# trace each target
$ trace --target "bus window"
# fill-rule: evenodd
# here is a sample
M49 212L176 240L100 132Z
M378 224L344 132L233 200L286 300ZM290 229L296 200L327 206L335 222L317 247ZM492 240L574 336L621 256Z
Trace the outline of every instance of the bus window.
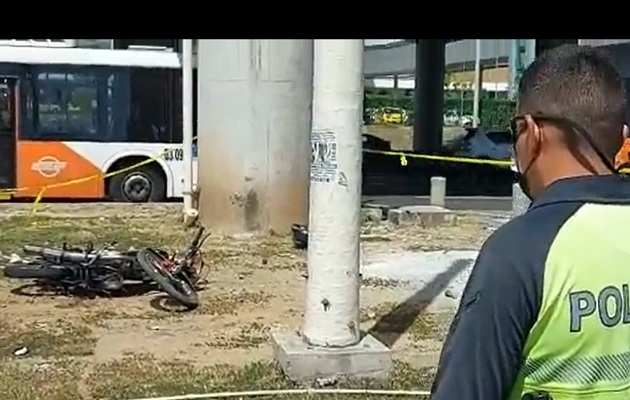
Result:
M23 85L25 104L25 123L21 138L29 140L119 142L156 143L182 143L182 116L181 71L172 69L132 67L90 67L56 66L52 67L34 67Z
M131 68L131 95L130 114L128 128L129 141L138 142L177 143L182 141L181 122L181 72L177 70L140 68Z
M99 103L97 70L69 68L48 70L37 68L25 85L26 109L26 121L22 138L33 140L65 140L84 141L99 140L99 134L103 133L99 127L103 122L99 116L98 107Z

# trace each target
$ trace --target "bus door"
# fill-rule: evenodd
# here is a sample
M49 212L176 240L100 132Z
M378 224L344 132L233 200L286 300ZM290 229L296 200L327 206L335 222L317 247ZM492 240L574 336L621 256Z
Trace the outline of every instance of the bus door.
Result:
M0 77L0 189L15 188L16 180L16 140L17 136L16 127L16 109L16 79L12 78Z

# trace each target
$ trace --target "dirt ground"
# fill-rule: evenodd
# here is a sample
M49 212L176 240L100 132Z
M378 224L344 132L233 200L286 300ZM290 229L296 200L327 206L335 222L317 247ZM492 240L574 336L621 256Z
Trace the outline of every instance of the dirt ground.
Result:
M292 387L272 362L270 335L274 330L299 330L302 325L306 267L305 252L293 249L289 235L246 239L212 236L203 249L209 275L200 293L200 308L189 312L182 311L157 290L131 290L123 296L84 298L52 292L32 285L28 282L0 278L0 398L4 400L21 399L121 399L234 389L243 390ZM65 242L77 245L117 241L119 248L151 246L175 250L184 246L189 235L179 220L179 204L136 205L92 203L88 204L43 204L35 215L28 204L0 204L0 257L1 265L25 244L60 245ZM386 387L399 388L425 388L430 384L431 374L450 316L422 313L401 318L416 318L406 332L399 332L405 321L385 320L373 334L401 336L392 347L397 364L392 380ZM362 252L438 249L476 249L489 234L475 217L461 217L457 226L437 229L411 228L394 228L384 223L366 223L363 228ZM394 310L407 294L391 282L364 281L362 289L362 328L368 330Z

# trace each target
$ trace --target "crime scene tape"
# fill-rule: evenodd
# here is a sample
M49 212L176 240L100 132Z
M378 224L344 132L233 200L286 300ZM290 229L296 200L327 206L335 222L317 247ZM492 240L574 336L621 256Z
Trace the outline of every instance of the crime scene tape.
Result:
M401 166L407 166L408 164L407 158L410 158L439 161L458 163L461 163L491 165L502 167L512 167L512 161L504 160L496 160L465 157L457 157L447 156L431 155L410 153L393 151L371 150L365 148L362 152L366 153L381 154L399 157ZM630 168L623 168L618 170L619 173L626 174L630 174Z
M28 190L37 190L37 195L33 203L33 211L35 214L38 205L41 201L46 190L83 183L95 179L105 179L136 169L151 163L155 162L163 156L163 152L160 152L159 155L153 156L145 160L121 169L107 173L103 173L95 174L81 178L74 179L42 186L37 188L25 187L10 189L0 189L0 196L3 194L7 196L16 193Z
M499 160L483 159L467 157L458 157L434 155L410 153L399 151L390 151L363 149L364 153L380 154L390 156L395 156L399 158L401 166L408 166L408 158L458 163L464 163L480 165L491 165L501 167L510 167L513 162L506 160ZM96 179L104 179L136 169L151 163L155 162L163 156L162 151L159 154L125 168L107 173L96 174L89 176L43 186L38 188L38 193L33 203L33 212L36 212L37 206L41 201L45 192L49 189L73 185ZM0 200L3 194L8 195L31 189L35 189L26 187L11 189L0 189ZM624 168L617 171L624 174L630 173L630 168Z
M512 161L500 160L483 159L464 157L456 157L448 156L430 155L410 153L391 151L372 150L364 149L363 152L368 153L381 154L385 155L396 156L400 158L400 162L402 166L406 166L408 164L407 159L412 158L429 160L450 162L459 163L479 164L492 165L506 167L510 167Z

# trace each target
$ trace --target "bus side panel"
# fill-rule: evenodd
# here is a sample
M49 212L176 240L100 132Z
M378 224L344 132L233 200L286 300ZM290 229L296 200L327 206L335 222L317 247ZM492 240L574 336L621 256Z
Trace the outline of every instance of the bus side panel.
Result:
M67 198L98 199L104 197L104 183L100 177L101 173L100 169L89 160L79 154L63 142L45 141L18 141L17 148L17 175L18 189L27 188L17 193L15 197L32 197L37 196L43 187L49 186L42 195L46 198Z

